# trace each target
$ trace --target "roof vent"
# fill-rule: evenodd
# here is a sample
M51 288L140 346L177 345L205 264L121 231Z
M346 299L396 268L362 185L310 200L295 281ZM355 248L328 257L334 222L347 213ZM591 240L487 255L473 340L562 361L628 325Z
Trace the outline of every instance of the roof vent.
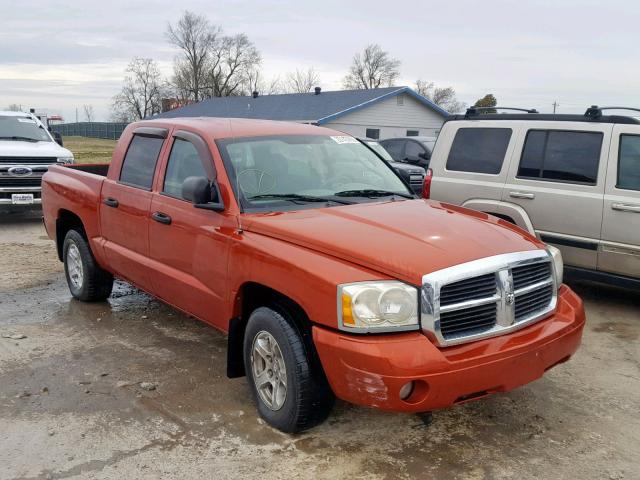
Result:
M259 92L257 91L253 91L252 93L252 97L255 98L257 98L259 96Z
M315 95L320 95L321 91L321 87L315 87L314 92L315 90Z

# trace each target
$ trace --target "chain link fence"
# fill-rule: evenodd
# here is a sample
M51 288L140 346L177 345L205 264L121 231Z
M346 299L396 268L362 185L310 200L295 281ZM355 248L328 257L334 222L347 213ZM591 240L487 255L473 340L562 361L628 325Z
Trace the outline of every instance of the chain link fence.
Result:
M118 140L128 123L94 122L79 122L77 123L72 123L51 125L52 132L58 132L63 136L81 136L85 137Z

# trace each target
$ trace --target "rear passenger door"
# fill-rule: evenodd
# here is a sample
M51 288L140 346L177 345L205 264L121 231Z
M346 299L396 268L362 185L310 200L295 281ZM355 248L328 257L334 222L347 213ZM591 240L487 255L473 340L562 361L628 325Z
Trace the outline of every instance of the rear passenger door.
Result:
M108 178L104 180L101 193L100 220L102 235L105 240L104 249L110 265L118 275L130 281L139 287L148 291L152 290L149 257L148 215L152 196L152 187L157 164L168 130L160 128L139 127L135 130L124 157L120 170L115 178Z
M551 124L536 121L533 126L523 130L517 150L521 154L512 163L503 195L503 202L518 205L524 209L532 222L535 232L543 241L559 248L562 252L565 262L569 265L594 269L597 264L597 253L601 227L604 189L606 177L606 165L612 125L579 123Z
M433 172L431 191L432 198L480 210L487 211L492 201L498 210L506 178L509 162L504 160L510 158L514 147L516 135L513 129L498 121L483 121L481 122L450 122L440 135L431 158L430 166ZM451 144L448 153L442 153L442 147ZM446 159L442 158L442 154L447 155Z
M616 125L613 132L608 167L604 199L604 205L600 252L598 256L598 270L640 278L640 127L636 125Z

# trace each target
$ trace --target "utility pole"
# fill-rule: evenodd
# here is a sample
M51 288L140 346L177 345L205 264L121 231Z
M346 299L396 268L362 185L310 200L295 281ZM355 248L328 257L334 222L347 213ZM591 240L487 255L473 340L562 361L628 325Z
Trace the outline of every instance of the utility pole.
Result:
M552 105L553 107L553 111L554 115L556 112L556 108L560 105L556 102L558 101L554 101Z

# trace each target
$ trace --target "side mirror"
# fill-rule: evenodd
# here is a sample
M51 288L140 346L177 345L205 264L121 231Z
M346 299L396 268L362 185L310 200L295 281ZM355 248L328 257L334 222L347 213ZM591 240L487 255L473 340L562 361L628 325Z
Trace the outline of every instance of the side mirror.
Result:
M209 182L208 178L192 176L185 179L182 186L182 198L193 203L196 208L210 209L216 211L224 211L224 206L221 197L217 181Z
M60 145L61 147L63 146L63 142L62 135L58 132L52 132L52 134L56 143Z

